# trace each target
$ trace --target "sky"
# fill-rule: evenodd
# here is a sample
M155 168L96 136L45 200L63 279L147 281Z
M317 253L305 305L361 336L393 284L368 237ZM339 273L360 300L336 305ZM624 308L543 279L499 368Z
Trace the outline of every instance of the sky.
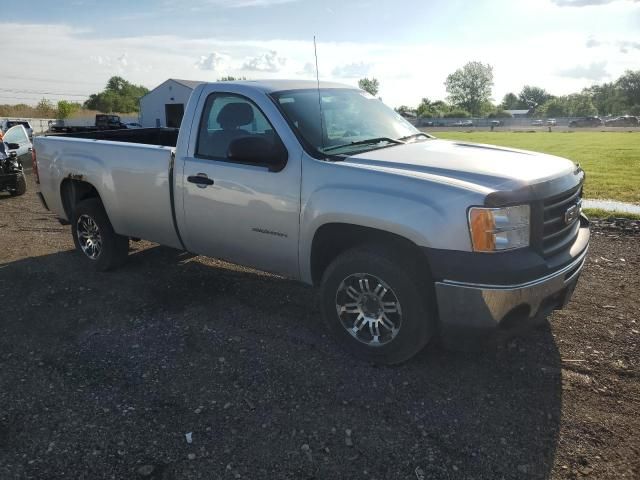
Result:
M498 103L507 92L519 92L524 85L537 85L556 95L569 94L596 83L614 80L628 69L640 70L640 0L199 0L109 0L71 0L65 1L31 0L7 4L0 9L0 29L3 38L2 63L0 70L0 103L35 103L42 98L84 101L89 94L101 91L110 77L117 74L132 82L153 88L168 78L213 81L228 75L250 78L315 78L313 35L317 37L319 78L357 86L358 78L374 76L381 82L379 95L388 106L417 106L423 96L433 100L446 98L445 78L468 61L480 61L494 66L493 100Z

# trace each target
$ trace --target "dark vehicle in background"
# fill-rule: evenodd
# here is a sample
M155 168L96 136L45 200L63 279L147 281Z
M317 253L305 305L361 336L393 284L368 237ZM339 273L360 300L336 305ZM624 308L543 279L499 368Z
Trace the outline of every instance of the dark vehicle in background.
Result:
M89 132L107 130L116 130L128 128L126 124L122 122L120 116L109 114L97 114L95 117L95 121L94 125L73 124L73 120L68 121L62 120L58 120L49 124L49 131L53 133L70 133Z
M624 115L613 119L606 120L605 125L609 127L638 127L640 123L637 117L628 115Z
M586 117L577 119L570 121L568 126L571 128L592 127L598 127L603 125L603 121L599 117L595 116L588 116Z
M1 127L3 131L7 131L13 127L17 125L22 125L25 129L28 135L29 139L33 140L33 129L31 125L28 121L24 120L12 120L7 119L3 123Z
M503 122L499 120L491 120L490 125L492 127L498 127L503 125Z
M23 165L26 162L31 162L33 148L27 132L23 125L19 124L9 128L5 134L2 142L0 142L0 192L6 191L15 196L24 194L26 191L26 182Z

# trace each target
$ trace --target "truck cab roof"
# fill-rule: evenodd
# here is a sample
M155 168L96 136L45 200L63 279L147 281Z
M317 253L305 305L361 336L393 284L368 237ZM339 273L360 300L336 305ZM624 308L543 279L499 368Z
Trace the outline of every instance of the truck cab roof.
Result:
M200 86L213 84L234 85L252 87L267 93L278 91L298 90L313 89L318 88L318 82L314 80L290 80L276 79L272 80L267 79L263 80L251 80L216 82L207 83ZM334 82L320 81L319 88L339 88L358 89L356 87L349 85Z

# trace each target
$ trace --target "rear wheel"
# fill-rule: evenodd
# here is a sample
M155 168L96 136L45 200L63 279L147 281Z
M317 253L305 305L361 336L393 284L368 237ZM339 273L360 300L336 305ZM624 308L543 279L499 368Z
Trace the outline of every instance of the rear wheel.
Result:
M81 201L76 207L72 224L72 233L74 242L77 249L96 271L106 271L122 265L126 260L128 253L128 237L122 236L115 233L102 204L99 199L94 198Z
M409 258L397 253L393 248L381 246L366 246L344 252L333 261L324 273L321 289L323 316L333 336L351 353L365 360L381 364L397 364L410 358L421 350L428 342L435 330L435 312L432 292L433 288L426 272L420 272Z

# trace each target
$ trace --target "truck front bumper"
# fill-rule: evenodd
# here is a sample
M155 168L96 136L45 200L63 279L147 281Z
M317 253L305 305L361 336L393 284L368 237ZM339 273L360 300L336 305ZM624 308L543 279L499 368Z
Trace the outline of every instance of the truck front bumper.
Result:
M586 248L581 255L571 263L553 274L524 283L513 285L480 285L446 281L436 282L436 293L441 327L449 333L455 333L459 330L488 330L503 326L507 327L519 322L536 317L544 316L554 310L564 307L570 299L584 264L587 251Z

